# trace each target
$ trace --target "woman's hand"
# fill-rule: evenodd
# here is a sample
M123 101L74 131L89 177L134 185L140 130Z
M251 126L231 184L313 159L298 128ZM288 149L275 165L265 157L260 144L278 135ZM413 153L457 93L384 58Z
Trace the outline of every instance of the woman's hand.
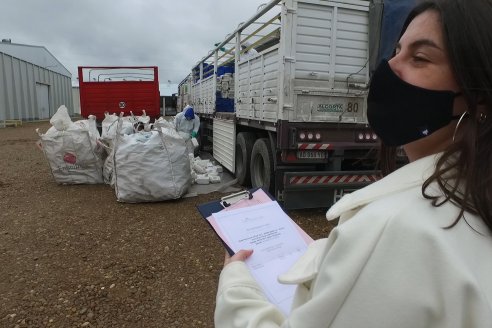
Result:
M236 261L243 261L245 260L252 255L253 251L252 249L248 250L241 250L235 254L231 257L226 250L225 255L224 266L225 266L230 263Z

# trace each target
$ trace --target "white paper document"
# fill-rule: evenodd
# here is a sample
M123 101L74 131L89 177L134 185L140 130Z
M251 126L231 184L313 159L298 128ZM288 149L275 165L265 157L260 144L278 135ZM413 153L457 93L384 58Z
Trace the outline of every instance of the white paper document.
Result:
M244 249L253 249L254 251L251 257L245 262L252 274L264 291L269 300L280 308L285 314L289 314L296 286L292 285L283 285L278 282L277 277L288 270L306 250L311 239L294 223L275 201L229 211L224 211L212 214L213 219L223 235L223 239L234 252Z

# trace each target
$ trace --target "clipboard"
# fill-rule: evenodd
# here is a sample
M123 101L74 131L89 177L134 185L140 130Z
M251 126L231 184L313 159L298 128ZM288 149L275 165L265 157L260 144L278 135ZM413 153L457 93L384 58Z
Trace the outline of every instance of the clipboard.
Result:
M253 199L253 193L261 188L253 188L248 190L244 190L240 192L228 195L223 197L219 200L209 202L203 204L197 205L197 208L202 217L205 219L214 213L222 211L223 209L232 205L243 199ZM262 188L265 193L269 196L271 200L276 200L269 192Z
M253 193L257 191L259 188L253 188L248 190L244 190L239 192L222 197L220 200L213 201L203 204L197 205L197 209L202 217L216 234L218 238L231 256L235 254L230 248L215 231L213 227L207 219L209 217L213 214L221 211L233 205L242 200L247 199L253 199ZM265 190L266 189L261 188L267 195L273 202L275 199L270 193Z

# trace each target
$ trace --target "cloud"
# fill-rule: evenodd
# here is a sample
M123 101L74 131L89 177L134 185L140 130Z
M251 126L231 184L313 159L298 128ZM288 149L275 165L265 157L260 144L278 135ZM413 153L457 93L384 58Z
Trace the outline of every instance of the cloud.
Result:
M45 46L72 74L76 79L78 66L141 66L158 65L160 74L159 78L161 82L179 83L190 71L192 66L207 54L213 47L214 43L222 41L228 33L233 32L239 23L246 20L254 14L258 6L267 0L215 0L211 1L195 0L81 0L77 1L57 0L2 0L2 18L0 22L0 38L9 38L15 43Z

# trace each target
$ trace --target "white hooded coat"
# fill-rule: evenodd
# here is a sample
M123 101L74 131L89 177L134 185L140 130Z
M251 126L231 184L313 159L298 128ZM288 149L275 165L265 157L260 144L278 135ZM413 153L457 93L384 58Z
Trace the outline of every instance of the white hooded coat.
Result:
M269 302L243 262L237 261L225 266L220 276L215 313L215 327L283 328L345 328L349 327L406 328L428 327L453 328L492 328L492 235L480 217L465 212L464 217L454 227L447 229L458 216L459 209L450 201L437 208L422 196L422 184L434 170L436 156L428 156L404 166L381 180L344 197L327 211L327 219L339 218L339 224L327 238L313 242L304 256L287 272L279 277L279 282L298 285L290 316L286 317L274 305ZM443 195L435 183L427 191L434 195Z

